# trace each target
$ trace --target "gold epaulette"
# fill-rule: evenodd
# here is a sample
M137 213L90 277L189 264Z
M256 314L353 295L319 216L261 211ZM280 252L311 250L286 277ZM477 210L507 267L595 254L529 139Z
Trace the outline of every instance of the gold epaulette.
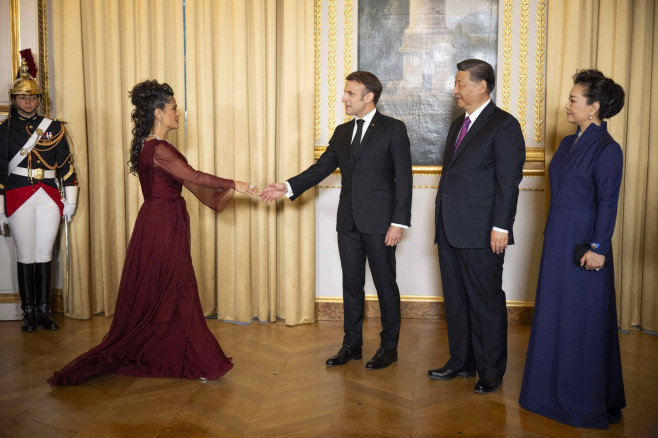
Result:
M4 124L9 118L9 116L6 117L2 120L0 121L0 125Z

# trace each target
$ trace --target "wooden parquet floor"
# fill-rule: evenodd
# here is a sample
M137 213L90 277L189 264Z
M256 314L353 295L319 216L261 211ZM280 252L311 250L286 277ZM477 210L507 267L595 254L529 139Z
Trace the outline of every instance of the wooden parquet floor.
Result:
M442 365L448 356L445 321L403 319L398 362L387 369L366 372L365 363L374 353L378 344L379 320L366 319L364 358L342 367L326 368L324 360L337 351L342 335L342 322L328 322L292 327L279 323L241 325L208 320L209 326L229 356L233 356L235 367L219 381L136 378L112 375L97 377L78 387L51 388L45 382L52 372L99 342L109 327L110 318L96 317L89 322L59 319L61 330L54 332L39 330L32 334L21 334L18 322L0 322L0 437L66 437L119 437L160 438L177 437L518 437L658 437L658 337L637 332L620 336L627 402L622 422L606 430L575 429L523 410L517 405L530 326L510 326L508 371L502 388L494 394L480 395L473 393L475 378L458 378L448 381L434 381L427 378L427 370Z

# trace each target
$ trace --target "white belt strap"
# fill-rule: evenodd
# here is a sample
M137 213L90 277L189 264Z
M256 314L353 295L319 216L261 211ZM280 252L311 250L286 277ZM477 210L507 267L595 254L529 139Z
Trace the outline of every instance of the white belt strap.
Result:
M34 133L31 136L21 149L11 160L8 166L8 174L11 174L18 165L29 153L36 144L43 134L47 129L53 120L49 118L44 117Z
M33 178L40 180L45 178L48 179L52 179L56 178L56 170L34 169L29 169L22 167L16 167L12 173L16 175Z

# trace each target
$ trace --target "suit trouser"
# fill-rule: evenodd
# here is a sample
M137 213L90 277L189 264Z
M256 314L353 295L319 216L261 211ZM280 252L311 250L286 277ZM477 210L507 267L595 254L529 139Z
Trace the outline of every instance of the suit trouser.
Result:
M385 245L385 234L363 234L354 226L350 232L338 232L338 245L341 261L343 277L344 333L343 345L356 346L363 346L362 328L364 315L365 297L364 287L365 283L365 266L367 258L377 292L380 308L382 328L380 346L387 349L396 349L398 343L400 327L400 298L399 291L396 281L396 270L395 247L389 247Z
M446 365L449 369L470 371L477 370L479 377L491 379L502 378L505 372L507 357L507 315L505 294L502 288L502 279L504 254L496 254L489 248L462 249L451 246L447 239L439 210L437 232L437 240L448 334L450 357Z

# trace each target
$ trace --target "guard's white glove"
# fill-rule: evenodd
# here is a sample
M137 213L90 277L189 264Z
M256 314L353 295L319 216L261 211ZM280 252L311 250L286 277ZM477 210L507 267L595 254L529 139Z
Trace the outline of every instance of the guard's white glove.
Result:
M65 189L66 200L63 205L63 215L66 221L70 223L72 215L76 212L77 201L78 187L76 186L65 186L64 191Z
M8 219L5 213L5 210L4 195L0 195L0 235L4 235L4 226L8 223Z

